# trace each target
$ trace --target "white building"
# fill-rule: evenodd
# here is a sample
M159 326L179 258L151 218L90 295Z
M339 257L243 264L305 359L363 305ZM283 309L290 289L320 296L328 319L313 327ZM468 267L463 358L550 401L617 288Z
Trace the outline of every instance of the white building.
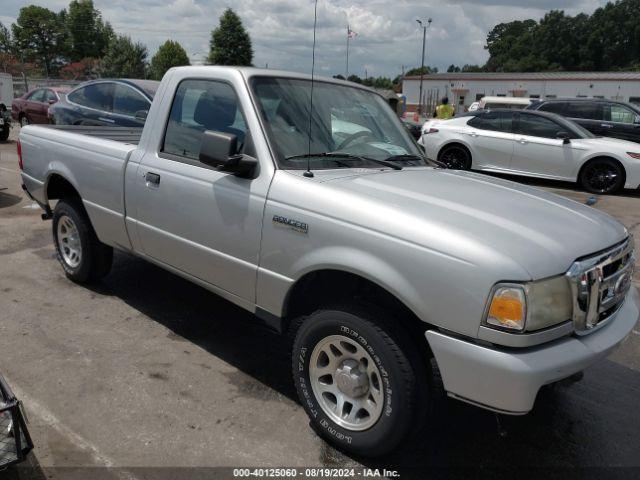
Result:
M583 97L605 98L636 103L640 103L640 72L543 72L539 73L440 73L423 76L423 102L426 112L431 112L442 97L447 96L458 112L463 112L472 103L479 100L484 96L510 96L536 98ZM406 98L406 111L411 112L416 111L419 101L420 76L415 76L405 77L402 85L403 94Z

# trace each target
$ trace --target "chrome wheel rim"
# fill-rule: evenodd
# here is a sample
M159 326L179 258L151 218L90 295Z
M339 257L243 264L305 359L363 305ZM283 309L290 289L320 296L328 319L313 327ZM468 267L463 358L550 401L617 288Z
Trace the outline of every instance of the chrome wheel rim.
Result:
M314 349L310 358L309 372L312 389L317 402L328 417L343 428L353 431L361 431L372 427L379 419L382 413L384 404L383 384L380 372L368 352L359 344L350 338L340 335L331 335L321 340Z
M80 263L82 259L82 248L78 228L72 219L68 215L64 215L59 218L57 229L57 235L59 250L63 260L69 267L76 268Z

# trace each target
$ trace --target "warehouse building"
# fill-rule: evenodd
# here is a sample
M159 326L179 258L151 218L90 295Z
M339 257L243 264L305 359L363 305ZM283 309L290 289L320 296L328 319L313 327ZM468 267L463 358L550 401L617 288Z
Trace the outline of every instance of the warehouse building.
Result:
M422 99L425 112L431 112L441 97L447 96L455 107L457 113L464 112L473 102L478 101L484 96L497 96L539 98L588 97L612 99L640 104L640 72L542 72L538 73L444 73L424 75ZM419 100L420 76L408 76L403 79L402 90L406 112L413 112L417 110Z

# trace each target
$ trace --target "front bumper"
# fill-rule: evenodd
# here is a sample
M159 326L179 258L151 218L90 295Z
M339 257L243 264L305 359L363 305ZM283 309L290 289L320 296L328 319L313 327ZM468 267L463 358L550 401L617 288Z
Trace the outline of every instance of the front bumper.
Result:
M640 296L635 288L631 288L621 309L603 327L588 335L566 337L540 346L519 349L496 348L477 344L434 330L426 331L426 338L433 352L440 370L445 389L450 396L499 412L518 415L527 413L532 409L540 387L567 378L609 355L630 333L640 318Z

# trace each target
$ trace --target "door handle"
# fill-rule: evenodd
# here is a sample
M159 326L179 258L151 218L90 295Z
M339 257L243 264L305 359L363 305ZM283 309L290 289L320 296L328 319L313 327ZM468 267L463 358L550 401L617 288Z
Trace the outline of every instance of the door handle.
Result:
M613 128L613 125L609 124L602 124L599 126L603 127L608 128Z
M145 178L147 186L155 186L155 187L159 186L160 180L160 175L155 173L149 172L145 173Z
M525 139L522 138L518 140L519 143L524 145L525 144L530 143Z
M98 120L110 123L115 123L115 120L107 118L101 117L99 117Z
M474 138L478 137L478 134L475 132L469 132L468 135Z

